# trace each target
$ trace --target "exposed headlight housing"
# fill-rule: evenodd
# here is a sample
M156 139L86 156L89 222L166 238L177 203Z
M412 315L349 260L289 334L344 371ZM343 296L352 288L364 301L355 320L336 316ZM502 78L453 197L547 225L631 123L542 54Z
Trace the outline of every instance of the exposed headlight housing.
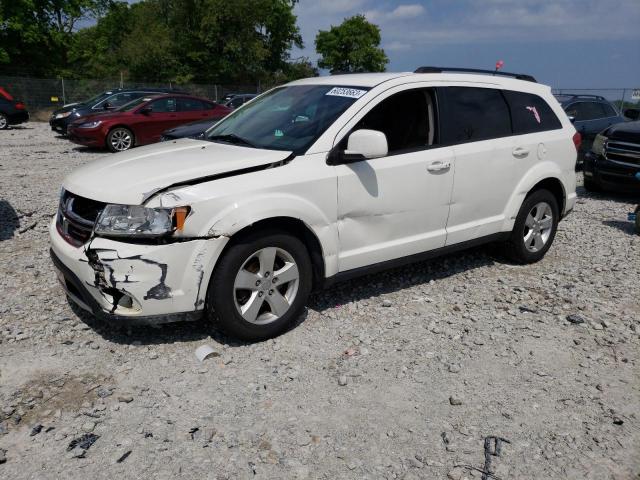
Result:
M69 117L73 112L72 111L68 111L68 112L59 113L55 115L55 119L61 119Z
M97 121L93 121L82 123L76 126L79 128L95 128L101 125L102 121L98 120Z
M597 135L596 135L591 148L594 153L598 155L602 155L604 154L604 150L606 143L609 139L601 133Z
M125 205L109 204L103 209L95 223L94 231L98 235L116 237L143 237L156 238L171 234L177 230L182 230L190 207L164 208L149 208L137 205Z

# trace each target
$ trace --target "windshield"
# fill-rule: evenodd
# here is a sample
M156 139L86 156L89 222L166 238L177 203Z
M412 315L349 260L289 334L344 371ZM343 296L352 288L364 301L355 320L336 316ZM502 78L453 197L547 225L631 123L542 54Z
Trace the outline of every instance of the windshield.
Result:
M250 102L218 123L206 133L206 138L211 141L227 141L267 149L290 151L298 154L304 152L342 113L369 89L361 87L336 87L329 85L301 85L277 88Z
M145 103L151 100L151 98L149 97L141 97L125 104L116 110L119 111L130 111L134 109L143 103Z

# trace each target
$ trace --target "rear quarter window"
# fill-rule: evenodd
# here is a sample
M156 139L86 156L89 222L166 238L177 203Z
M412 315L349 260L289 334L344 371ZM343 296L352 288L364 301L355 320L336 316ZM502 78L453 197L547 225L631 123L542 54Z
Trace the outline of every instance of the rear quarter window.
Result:
M504 90L503 92L510 108L513 127L513 132L515 135L532 133L560 129L562 128L562 124L546 101L539 96L528 93Z

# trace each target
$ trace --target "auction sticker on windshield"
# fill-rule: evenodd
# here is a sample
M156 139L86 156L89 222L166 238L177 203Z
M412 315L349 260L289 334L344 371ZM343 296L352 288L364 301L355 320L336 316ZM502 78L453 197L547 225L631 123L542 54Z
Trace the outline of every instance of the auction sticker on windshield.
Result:
M325 94L327 95L332 96L337 96L357 99L364 95L368 91L364 90L341 87L335 87Z

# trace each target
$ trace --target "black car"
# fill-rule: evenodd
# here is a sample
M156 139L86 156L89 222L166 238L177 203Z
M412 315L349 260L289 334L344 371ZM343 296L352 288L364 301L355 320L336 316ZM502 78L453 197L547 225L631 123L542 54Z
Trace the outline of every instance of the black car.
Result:
M204 137L204 133L210 128L217 123L220 119L213 120L209 119L203 121L199 121L176 127L165 131L161 137L161 141L173 140L183 138L189 138L200 139Z
M122 106L131 101L146 95L169 93L186 93L178 90L158 88L137 88L133 89L115 89L104 92L84 102L70 104L66 105L59 109L54 111L50 118L49 123L53 131L65 135L67 131L68 126L79 118L91 114L110 111Z
M584 185L587 190L596 191L605 189L615 191L640 193L640 182L636 177L640 171L640 121L634 121L617 124L609 127L597 135L594 141L590 152L585 155L584 164Z
M257 94L235 94L223 104L228 107L233 109L237 108L251 100L257 96Z
M611 125L626 121L626 119L616 110L614 106L603 97L595 95L563 94L554 95L568 116L572 121L576 129L582 135L582 143L579 162L589 149L596 135L603 130Z
M24 103L15 99L0 86L0 130L7 129L11 125L19 124L29 120L29 114Z

